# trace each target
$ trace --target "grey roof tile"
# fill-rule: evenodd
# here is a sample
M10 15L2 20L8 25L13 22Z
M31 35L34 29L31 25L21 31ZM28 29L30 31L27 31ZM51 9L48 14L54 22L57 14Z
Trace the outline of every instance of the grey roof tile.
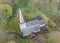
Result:
M28 27L23 30L23 35L26 36L31 34L31 32L37 33L36 32L40 31L40 26L38 25L35 26L28 28L30 27Z

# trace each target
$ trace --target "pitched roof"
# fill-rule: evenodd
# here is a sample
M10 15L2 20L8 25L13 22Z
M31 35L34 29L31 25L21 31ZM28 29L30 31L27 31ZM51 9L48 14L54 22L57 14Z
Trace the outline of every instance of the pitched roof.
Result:
M40 27L38 23L37 25L35 25L28 27L23 30L23 35L25 36L30 35L33 31L35 33L40 31Z
M40 25L45 24L45 20L33 20L26 23L27 28L28 27L39 24Z
M26 28L22 29L24 30L22 31L24 36L30 35L33 31L35 33L40 31L40 25L45 24L45 20L32 20L34 21L30 21L26 23Z

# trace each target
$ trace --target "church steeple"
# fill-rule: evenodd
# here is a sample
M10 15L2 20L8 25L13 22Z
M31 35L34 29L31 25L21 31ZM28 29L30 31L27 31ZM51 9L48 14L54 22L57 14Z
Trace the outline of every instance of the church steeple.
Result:
M20 8L19 10L20 22L22 25L25 21L24 18L22 14L21 9Z
M20 25L21 33L25 27L26 29L26 23L22 14L21 9L19 9L19 15L20 21Z

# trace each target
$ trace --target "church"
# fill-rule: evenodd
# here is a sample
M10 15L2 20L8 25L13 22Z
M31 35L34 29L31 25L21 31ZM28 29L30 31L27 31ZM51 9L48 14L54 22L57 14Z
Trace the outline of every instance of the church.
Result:
M23 34L24 37L32 34L32 33L36 33L41 31L41 28L45 27L46 23L46 22L43 18L39 17L35 17L37 18L28 22L26 22L23 16L21 9L19 9L19 13L20 21L20 30Z

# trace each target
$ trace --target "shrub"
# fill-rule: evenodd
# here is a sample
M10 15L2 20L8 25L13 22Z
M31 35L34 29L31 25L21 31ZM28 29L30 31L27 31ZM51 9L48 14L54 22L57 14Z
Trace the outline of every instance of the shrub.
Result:
M1 4L0 7L0 9L4 10L7 14L5 14L9 16L12 15L12 7L9 5L5 4Z
M10 5L4 4L0 4L0 26L4 26L2 25L6 24L7 20L9 17L10 16L12 16L12 7Z

